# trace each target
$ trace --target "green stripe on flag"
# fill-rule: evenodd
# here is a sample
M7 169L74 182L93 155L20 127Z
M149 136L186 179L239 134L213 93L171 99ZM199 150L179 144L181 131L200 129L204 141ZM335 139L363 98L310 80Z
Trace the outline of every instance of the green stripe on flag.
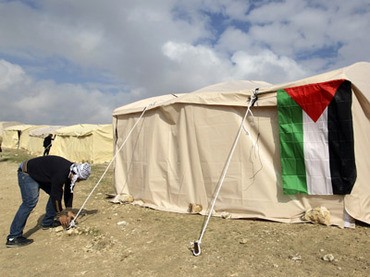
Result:
M305 162L304 158L303 135L303 120L302 109L290 96L285 90L277 90L278 112L279 127L280 139L280 147L281 161L283 185L284 194L308 193L307 188Z

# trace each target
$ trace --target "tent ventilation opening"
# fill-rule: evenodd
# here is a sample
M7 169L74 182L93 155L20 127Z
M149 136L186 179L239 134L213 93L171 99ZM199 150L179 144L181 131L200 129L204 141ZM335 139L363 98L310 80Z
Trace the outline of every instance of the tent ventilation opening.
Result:
M249 102L247 110L240 125L237 136L232 147L231 151L229 156L220 181L209 212L207 218L206 222L203 228L200 236L198 240L190 243L194 246L192 251L194 256L199 256L201 253L201 249L200 245L203 237L211 216L213 212L215 204L224 181L227 172L232 158L236 148L238 142L242 131L243 129L244 123L248 115L251 111L251 107L253 107L255 103L258 99L258 92L259 88L256 88L254 92L251 96Z

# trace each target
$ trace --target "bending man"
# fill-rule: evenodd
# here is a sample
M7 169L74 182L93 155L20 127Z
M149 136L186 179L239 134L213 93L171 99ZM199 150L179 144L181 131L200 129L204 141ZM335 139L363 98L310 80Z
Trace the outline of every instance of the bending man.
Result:
M34 241L23 237L23 230L30 214L38 202L40 188L50 195L49 199L46 206L46 213L41 224L43 229L51 228L62 225L66 228L75 216L72 212L73 190L75 183L88 178L91 172L91 168L88 163L78 164L73 163L61 157L55 156L44 156L31 159L22 163L18 170L18 182L21 192L22 198L22 202L15 216L10 228L10 233L7 237L6 247L11 247L26 246ZM62 209L62 198L63 196L66 209ZM59 220L54 220L56 216Z

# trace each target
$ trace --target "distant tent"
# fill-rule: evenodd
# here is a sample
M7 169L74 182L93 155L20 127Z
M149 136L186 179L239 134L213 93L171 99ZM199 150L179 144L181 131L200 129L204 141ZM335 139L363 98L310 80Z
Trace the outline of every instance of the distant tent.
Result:
M44 150L43 144L44 138L50 134L54 134L55 131L64 127L66 126L45 126L35 129L31 130L29 133L29 142L27 148L27 149L30 153L35 155L39 155L43 154Z
M53 133L57 136L53 142L53 145L50 151L50 155L56 155L61 156L74 162L88 162L96 164L112 161L113 153L113 133L111 124L93 125L95 124L79 124L58 129Z
M42 127L43 126L38 126L23 124L25 125L16 125L9 127L5 128L3 134L3 142L2 146L5 148L14 149L23 149L27 150L27 148L29 140L29 131L30 131L36 128Z
M186 213L191 203L200 204L204 207L200 213L205 214L218 184L250 99L258 87L258 97L246 121L215 206L216 216L226 212L231 218L257 218L290 223L303 222L302 215L310 209L322 206L330 210L330 224L341 226L353 226L353 218L370 224L370 190L368 185L370 178L370 139L370 85L368 81L370 74L370 63L361 62L341 69L293 82L273 86L256 82L240 81L219 84L176 97L167 96L160 101L161 97L134 103L116 109L113 113L114 145L117 152L131 129L146 109L144 114L125 146L117 155L114 170L114 184L118 200L120 193L130 193L137 202L156 209L175 212ZM340 79L351 81L354 149L357 172L357 177L350 195L328 195L284 194L280 157L279 126L277 103L277 91L300 86L325 82Z
M13 122L7 121L0 121L0 137L4 136L3 135L3 133L4 129L12 126L18 125L22 125L22 123L18 122L11 121Z
M1 121L0 124L0 145L2 145L3 137L3 135L4 129L9 127L17 125L21 125L23 123L17 122Z

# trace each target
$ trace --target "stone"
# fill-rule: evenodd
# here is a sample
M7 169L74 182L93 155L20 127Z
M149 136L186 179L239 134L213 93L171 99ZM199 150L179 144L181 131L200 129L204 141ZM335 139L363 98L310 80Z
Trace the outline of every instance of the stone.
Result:
M332 254L327 254L323 256L322 259L323 260L329 262L333 262L335 258L334 257Z
M55 233L58 233L63 231L64 230L63 226L59 226L55 228L54 229Z
M202 210L203 209L201 204L190 203L189 206L188 212L193 213L200 213Z
M289 258L294 261L301 261L302 259L301 255L297 254L293 255L290 255Z
M131 203L135 200L134 199L131 195L125 193L121 193L120 195L116 197L116 201L117 200L122 203Z
M317 208L307 210L305 213L304 218L304 220L314 223L322 224L327 226L330 225L330 212L327 208L323 207L315 207Z
M244 244L248 243L248 239L246 238L242 238L239 242L240 244Z
M71 228L65 232L70 236L74 235L78 235L81 233L75 228Z
M222 212L221 215L222 218L225 219L231 218L231 214L227 212Z

